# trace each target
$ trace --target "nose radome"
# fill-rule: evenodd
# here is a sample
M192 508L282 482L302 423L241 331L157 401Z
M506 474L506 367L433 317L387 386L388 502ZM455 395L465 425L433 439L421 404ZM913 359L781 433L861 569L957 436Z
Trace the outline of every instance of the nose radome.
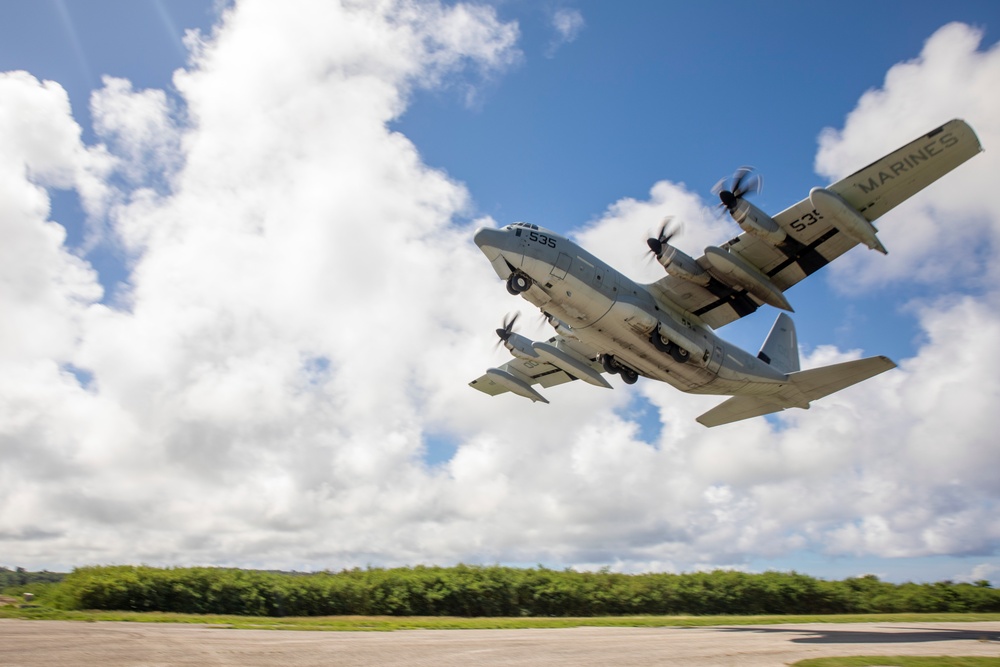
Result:
M495 229L487 227L482 227L477 230L474 235L474 241L476 245L482 249L485 246L495 246L497 245L496 241L502 233Z

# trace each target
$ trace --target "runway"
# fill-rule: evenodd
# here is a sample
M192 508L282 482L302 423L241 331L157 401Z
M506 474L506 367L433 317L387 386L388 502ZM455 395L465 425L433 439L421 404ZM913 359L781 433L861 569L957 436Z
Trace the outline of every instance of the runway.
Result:
M237 630L201 625L106 622L39 621L0 619L0 665L7 667L35 667L61 665L80 667L186 666L251 667L278 665L356 667L365 666L490 666L577 667L606 666L777 667L806 658L851 655L935 655L1000 656L1000 622L888 624L813 624L679 628L594 628L507 630L410 630L390 632L333 632Z

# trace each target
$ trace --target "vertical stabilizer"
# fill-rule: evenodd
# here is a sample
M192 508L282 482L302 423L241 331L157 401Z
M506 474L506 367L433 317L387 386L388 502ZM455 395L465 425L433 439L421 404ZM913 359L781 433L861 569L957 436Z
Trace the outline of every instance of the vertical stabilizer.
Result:
M792 319L785 313L781 313L775 321L762 347L757 356L777 370L784 373L798 372L800 368L796 330Z

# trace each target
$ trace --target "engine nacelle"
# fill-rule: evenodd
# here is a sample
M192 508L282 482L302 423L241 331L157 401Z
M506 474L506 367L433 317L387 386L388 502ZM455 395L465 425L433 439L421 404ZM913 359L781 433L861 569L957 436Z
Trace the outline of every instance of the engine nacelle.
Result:
M560 320L549 314L545 313L548 322L558 334L568 339L579 340L571 328Z
M523 360L532 361L539 361L539 356L532 346L533 341L517 333L510 333L508 338L503 343L513 356Z
M709 283L711 277L692 257L666 242L663 252L657 258L668 274L703 286Z
M778 226L772 218L755 206L744 199L738 199L735 207L729 210L733 218L746 232L763 239L774 245L780 244L787 236L786 232Z

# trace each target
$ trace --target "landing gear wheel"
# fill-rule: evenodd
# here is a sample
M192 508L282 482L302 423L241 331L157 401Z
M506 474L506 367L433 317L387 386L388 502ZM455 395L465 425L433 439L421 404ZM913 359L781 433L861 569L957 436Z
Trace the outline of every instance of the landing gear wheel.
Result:
M514 273L507 279L507 288L510 293L516 295L527 291L531 287L532 283L530 279L523 274L518 273Z
M657 350L664 353L670 353L673 345L671 342L660 335L659 330L654 330L650 338L650 341Z
M689 361L690 355L688 351L663 337L658 330L654 330L649 340L657 350L670 355L673 359L679 363L685 363Z
M616 374L620 372L620 368L614 360L613 355L602 355L602 364L604 369L607 373L612 375Z
M637 381L638 377L638 373L631 369L626 368L622 368L620 372L621 377L624 382L629 385L633 384Z

